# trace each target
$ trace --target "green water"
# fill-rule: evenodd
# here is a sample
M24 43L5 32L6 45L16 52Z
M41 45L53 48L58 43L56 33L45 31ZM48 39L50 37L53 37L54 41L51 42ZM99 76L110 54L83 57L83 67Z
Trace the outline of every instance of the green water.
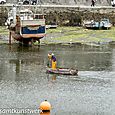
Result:
M28 108L33 109L38 109L40 103L46 99L50 102L53 107L51 111L51 115L115 115L115 91L114 93L115 85L115 50L113 47L105 46L96 47L90 46L85 46L77 45L73 46L51 45L36 47L38 46L30 47L21 47L15 43L11 46L4 44L0 46L0 109L9 109L7 108L14 109L12 108L24 109ZM53 52L56 55L59 67L77 68L79 71L78 76L51 75L46 74L47 55L49 52ZM19 115L32 115L27 113L28 114L16 114ZM33 115L36 115L35 112ZM5 115L9 115L8 113Z

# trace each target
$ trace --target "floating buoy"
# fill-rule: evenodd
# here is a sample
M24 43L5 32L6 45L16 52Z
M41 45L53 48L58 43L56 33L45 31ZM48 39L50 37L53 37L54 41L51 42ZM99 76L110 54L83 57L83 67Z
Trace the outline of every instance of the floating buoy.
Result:
M44 101L40 104L40 108L39 109L43 111L41 112L50 111L51 109L51 104L46 100Z

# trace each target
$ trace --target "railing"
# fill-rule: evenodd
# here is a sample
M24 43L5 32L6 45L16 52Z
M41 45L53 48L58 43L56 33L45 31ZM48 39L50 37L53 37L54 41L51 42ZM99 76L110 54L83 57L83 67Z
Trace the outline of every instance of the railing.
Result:
M21 25L22 27L27 26L29 26L27 25L31 26L44 25L45 25L45 19L36 19L32 20L21 20Z

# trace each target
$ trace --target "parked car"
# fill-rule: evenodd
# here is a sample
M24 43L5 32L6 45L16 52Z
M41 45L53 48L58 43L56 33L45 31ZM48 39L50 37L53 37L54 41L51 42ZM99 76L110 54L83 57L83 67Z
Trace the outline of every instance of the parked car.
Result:
M111 4L114 8L115 6L115 0L111 0Z
M0 4L5 4L6 2L6 0L0 0Z
M30 0L24 0L23 3L23 5L27 5L30 4Z
M31 4L34 5L38 4L37 3L37 0L31 0Z
M24 3L20 0L18 1L18 5L22 5Z
M36 5L37 4L37 0L24 0L23 3L25 5L31 4L32 5Z

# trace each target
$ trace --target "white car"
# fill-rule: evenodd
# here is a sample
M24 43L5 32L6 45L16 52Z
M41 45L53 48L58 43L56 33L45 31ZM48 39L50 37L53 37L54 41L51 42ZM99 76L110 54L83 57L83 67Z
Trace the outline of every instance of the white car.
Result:
M6 0L0 0L0 4L5 4L6 2Z
M115 0L111 0L111 4L114 8L115 6Z

